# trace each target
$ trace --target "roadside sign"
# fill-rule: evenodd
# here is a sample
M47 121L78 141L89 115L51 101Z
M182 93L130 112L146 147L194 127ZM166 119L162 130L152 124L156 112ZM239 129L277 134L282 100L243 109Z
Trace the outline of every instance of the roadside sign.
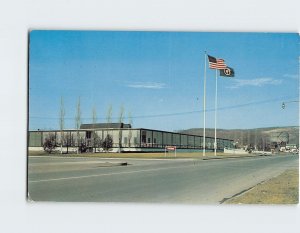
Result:
M169 150L174 150L172 151L176 150L176 146L166 146L166 149Z
M176 146L165 146L165 158L166 156L167 152L166 154L167 150L170 151L174 151L175 153L174 157L175 156L176 158Z

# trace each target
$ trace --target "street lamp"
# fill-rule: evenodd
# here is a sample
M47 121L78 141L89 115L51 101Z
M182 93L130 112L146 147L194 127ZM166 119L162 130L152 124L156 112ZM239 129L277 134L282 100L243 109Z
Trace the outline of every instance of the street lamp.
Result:
M282 102L282 109L285 109L286 105L286 103L288 103L299 102L299 100L293 100L295 101Z

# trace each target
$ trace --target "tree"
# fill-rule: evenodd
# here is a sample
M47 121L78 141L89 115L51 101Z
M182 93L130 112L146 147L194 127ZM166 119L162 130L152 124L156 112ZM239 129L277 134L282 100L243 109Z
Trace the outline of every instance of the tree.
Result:
M112 121L112 105L110 104L107 111L106 119L107 123L111 123Z
M81 113L80 102L80 98L79 96L76 108L75 124L75 127L77 131L77 144L78 148L77 153L78 155L80 148L81 145L80 144L80 138L79 131L81 123Z
M92 113L93 129L96 129L95 128L95 127L97 120L97 114L95 106L94 105ZM93 130L92 134L92 138L93 142L94 151L96 151L96 141L95 143L96 138L96 134L95 130L94 130Z
M124 116L124 112L125 112L123 104L122 106L121 104L119 116L119 121L118 121L120 125L120 127L121 127L122 122L123 124ZM120 128L119 131L119 153L121 152L122 142L122 129Z
M103 140L99 137L97 133L95 133L94 143L95 151L96 153L96 148L101 149L103 145Z
M256 151L257 148L257 129L255 129L255 134L254 143L254 147Z
M50 154L56 147L56 141L55 134L51 133L50 135L49 133L49 136L45 138L45 140L43 144L43 147L44 151L48 152Z
M129 131L128 136L128 146L131 147L132 132L130 127ZM128 115L128 122L132 127L132 119L131 112L129 112Z
M88 150L86 143L81 141L79 147L79 149L80 153L85 152L87 152L87 148Z
M113 146L113 141L112 136L108 134L102 143L103 150L104 149L107 153Z
M95 125L97 121L97 113L96 108L94 105L92 112L92 118L93 124L93 128L95 128Z
M59 119L60 131L61 135L60 140L60 145L61 155L63 152L62 147L63 149L64 135L64 131L63 133L64 127L65 111L63 97L61 97L60 106L60 114Z
M73 136L72 138L71 132L66 132L66 135L64 137L64 146L68 147L67 148L67 152L66 152L68 155L68 150L70 146L71 146L73 142L72 143L73 140Z
M118 118L119 121L117 122L122 123L123 123L124 119L124 114L125 110L123 105L122 104L120 108L119 119Z

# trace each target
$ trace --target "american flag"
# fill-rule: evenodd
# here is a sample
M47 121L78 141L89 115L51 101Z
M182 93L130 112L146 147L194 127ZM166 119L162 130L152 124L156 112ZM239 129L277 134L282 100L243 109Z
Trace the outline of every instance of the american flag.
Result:
M219 70L227 68L227 64L226 66L224 59L221 59L213 57L209 55L206 56L208 56L209 64L209 68L214 69L221 69Z

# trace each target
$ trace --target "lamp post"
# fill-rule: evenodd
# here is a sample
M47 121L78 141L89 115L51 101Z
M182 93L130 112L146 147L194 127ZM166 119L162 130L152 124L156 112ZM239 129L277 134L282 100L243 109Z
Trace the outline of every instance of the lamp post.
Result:
M286 103L292 103L299 102L299 100L296 100L292 101L282 102L282 109L285 109L286 107Z

